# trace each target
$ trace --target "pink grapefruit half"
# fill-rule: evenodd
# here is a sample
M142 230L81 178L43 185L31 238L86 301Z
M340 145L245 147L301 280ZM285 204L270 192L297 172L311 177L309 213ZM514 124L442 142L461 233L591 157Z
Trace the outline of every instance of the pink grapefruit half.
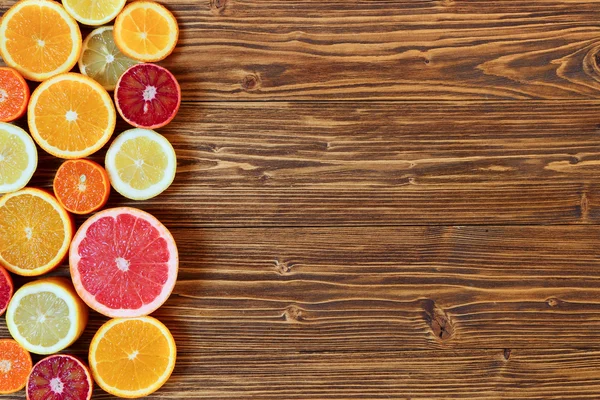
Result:
M0 265L0 316L4 314L12 297L14 288L13 284L12 279L7 271Z
M145 63L135 65L126 70L117 82L114 95L117 109L125 121L138 128L155 129L167 125L175 116L179 109L181 101L181 90L179 84L173 74L166 69L155 64Z
M77 232L71 245L69 258L72 279L76 290L79 295L89 307L106 316L114 318L146 316L158 309L168 298L172 292L177 278L179 261L176 244L169 230L151 214L134 208L122 207L101 211L86 221Z
M77 358L69 355L54 355L43 359L34 366L29 375L26 386L26 398L29 400L90 400L92 396L93 386L93 381L88 367L81 361Z

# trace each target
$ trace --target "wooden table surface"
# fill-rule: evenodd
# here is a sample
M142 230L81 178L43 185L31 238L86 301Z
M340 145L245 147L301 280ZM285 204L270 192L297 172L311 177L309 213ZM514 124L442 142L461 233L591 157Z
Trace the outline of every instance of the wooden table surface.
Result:
M172 141L180 161L176 181L166 193L148 202L129 202L113 192L110 205L132 205L151 212L172 229L181 253L180 277L172 298L155 315L173 331L180 352L173 378L151 398L236 400L241 399L599 399L600 389L600 2L581 0L161 0L179 19L182 40L174 54L161 64L172 70L183 85L183 104L177 119L159 131ZM60 161L44 155L33 185L48 186ZM94 313L84 336L71 351L84 356L92 335L105 319ZM0 0L1 12L15 1ZM95 399L110 398L98 389ZM0 323L0 338L9 335Z

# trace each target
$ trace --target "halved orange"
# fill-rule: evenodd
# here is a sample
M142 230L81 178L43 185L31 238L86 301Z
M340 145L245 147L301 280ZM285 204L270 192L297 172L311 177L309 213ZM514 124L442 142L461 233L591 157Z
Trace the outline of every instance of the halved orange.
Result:
M5 122L10 122L19 118L25 113L29 99L30 93L28 85L21 74L13 68L4 67L0 69L0 121Z
M68 251L73 235L73 223L69 215L53 196L39 189L27 188L16 192L8 194L0 198L0 264L13 273L25 276L38 276L50 271L61 263Z
M11 7L4 15L0 24L0 55L9 66L18 70L25 78L35 81L42 81L58 74L66 72L76 65L82 46L82 37L77 23L58 2L45 0L21 0Z
M178 40L179 30L176 19L170 11L160 4L153 1L139 0L128 4L118 16L114 25L114 41L124 55L140 61L149 62L159 61L167 57L174 49Z
M7 394L14 393L22 389L26 384L28 376L32 368L32 360L29 352L15 341L8 339L0 339L0 394Z
M67 160L60 166L55 176L53 187L55 195L57 199L65 209L75 214L88 214L96 211L102 208L106 203L109 197L110 191L110 184L109 177L105 169L101 166L93 161L84 159L78 160Z
M99 150L110 138L114 130L116 121L116 112L112 99L106 90L98 83L89 77L75 73L69 73L56 76L42 83L32 94L28 109L28 121L31 134L40 147L56 157L68 159L83 158Z

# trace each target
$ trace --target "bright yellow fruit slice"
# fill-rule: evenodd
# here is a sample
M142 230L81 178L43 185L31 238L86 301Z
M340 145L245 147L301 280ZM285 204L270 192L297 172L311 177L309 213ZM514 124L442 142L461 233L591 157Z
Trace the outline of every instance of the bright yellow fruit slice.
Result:
M167 327L155 318L149 317L113 319L102 326L95 335L90 346L89 355L90 366L94 379L102 389L116 396L128 398L137 398L146 396L161 388L169 378L174 368L176 359L176 347L174 339Z
M145 200L157 196L169 187L173 181L176 173L177 163L175 151L169 141L163 136L151 130L143 129L132 129L122 133L114 140L106 154L105 165L113 188L122 195L132 200Z
M36 170L38 159L37 151L34 142L27 132L16 126L6 123L0 122L0 193L7 193L19 190L26 186Z
M30 352L43 355L56 353L68 347L76 341L82 334L88 319L88 309L77 295L69 281L63 278L47 278L28 283L20 288L14 295L7 310L6 317L7 326L12 337L22 346Z
M117 82L123 73L130 67L139 62L124 55L114 43L113 30L113 26L104 26L96 29L89 34L83 44L83 49L78 63L81 73L90 77L102 85L105 89L110 91L114 90Z
M102 25L107 23L114 19L125 6L126 0L63 0L62 3L65 8L73 18L85 25L96 26Z

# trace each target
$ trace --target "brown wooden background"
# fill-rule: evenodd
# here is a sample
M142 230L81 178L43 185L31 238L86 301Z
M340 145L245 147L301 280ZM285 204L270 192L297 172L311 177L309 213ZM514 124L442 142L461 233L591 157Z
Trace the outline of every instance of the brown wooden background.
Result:
M176 120L160 131L174 143L179 159L178 177L169 192L143 203L128 202L113 192L111 205L133 205L152 212L172 230L181 251L181 274L174 295L156 315L172 329L180 352L173 379L151 398L190 399L599 399L600 387L600 1L583 0L162 0L176 15L181 25L181 45L163 65L171 69L182 83L184 103ZM60 162L45 156L33 184L46 187ZM72 351L83 356L93 333L104 320L95 313L86 333ZM0 0L2 12L14 1ZM109 398L98 390L95 399ZM8 334L1 323L0 337Z

